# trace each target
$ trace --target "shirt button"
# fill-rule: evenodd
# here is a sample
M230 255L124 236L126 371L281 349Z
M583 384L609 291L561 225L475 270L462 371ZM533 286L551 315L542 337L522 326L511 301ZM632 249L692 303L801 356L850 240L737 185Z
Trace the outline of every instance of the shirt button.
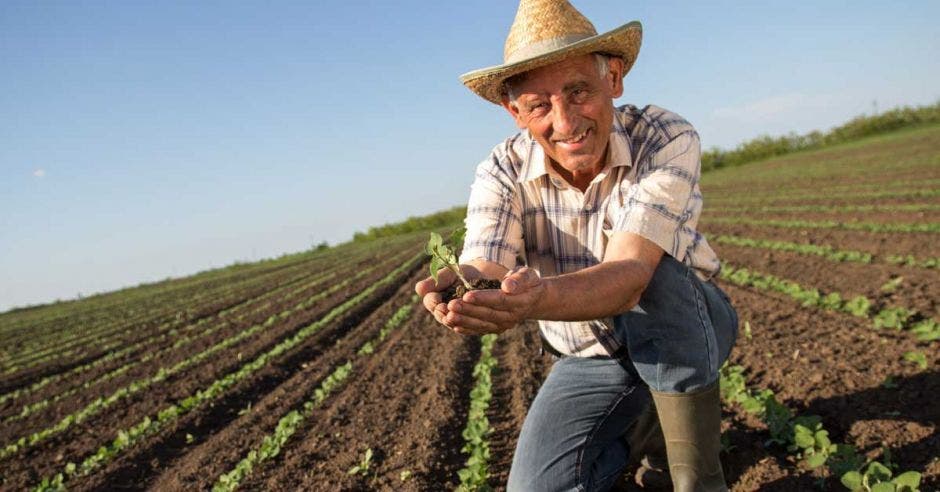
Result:
M552 178L551 181L555 186L561 186L561 181L555 178Z

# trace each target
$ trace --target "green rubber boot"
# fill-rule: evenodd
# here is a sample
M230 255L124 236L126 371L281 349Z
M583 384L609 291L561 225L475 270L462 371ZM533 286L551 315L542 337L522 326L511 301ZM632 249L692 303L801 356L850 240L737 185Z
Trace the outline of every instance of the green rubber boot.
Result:
M630 456L628 463L639 465L633 477L633 482L638 486L645 489L664 490L672 490L672 484L669 474L665 442L657 413L654 405L650 404L648 408L639 418L628 433L627 440L630 450Z
M711 385L692 393L663 393L652 391L653 396L666 444L670 475L676 492L723 492L728 491L719 459L721 413L719 387L717 381Z

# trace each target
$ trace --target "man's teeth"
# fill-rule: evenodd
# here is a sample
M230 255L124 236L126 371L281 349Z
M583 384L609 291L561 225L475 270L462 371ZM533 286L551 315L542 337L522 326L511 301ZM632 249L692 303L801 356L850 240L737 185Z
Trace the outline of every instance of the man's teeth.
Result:
M563 143L576 143L582 140L587 135L588 131L587 130L582 133L581 134L569 139L559 140Z

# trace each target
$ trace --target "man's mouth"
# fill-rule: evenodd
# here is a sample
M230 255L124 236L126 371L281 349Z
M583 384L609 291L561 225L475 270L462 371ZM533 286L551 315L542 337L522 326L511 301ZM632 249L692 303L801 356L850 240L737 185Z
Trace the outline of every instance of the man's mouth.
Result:
M557 139L555 142L559 144L568 145L577 145L583 142L587 137L591 130L588 128L580 133L569 138L565 139Z

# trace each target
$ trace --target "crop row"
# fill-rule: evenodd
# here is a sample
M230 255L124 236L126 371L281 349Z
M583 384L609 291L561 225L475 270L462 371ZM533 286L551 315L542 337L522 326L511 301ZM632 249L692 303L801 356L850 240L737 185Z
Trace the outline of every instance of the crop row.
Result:
M768 184L755 182L750 180L746 181L748 197L758 194L762 196L826 196L830 197L851 196L862 193L883 192L904 192L912 190L930 190L940 184L940 179L933 179L913 180L908 179L885 182L854 182L838 185L818 186L818 177L803 176L803 180L788 180L786 184L776 177ZM712 195L725 199L732 195L742 196L739 182L723 186L710 182L708 188Z
M0 315L0 339L5 345L23 335L30 341L49 336L54 337L75 327L87 329L93 324L110 320L131 319L139 313L154 313L166 309L175 314L174 310L190 308L192 299L203 293L221 293L234 286L251 284L259 278L316 262L322 262L323 253L304 253L280 259L266 261L251 265L239 265L200 273L189 277L163 281L85 298L78 302L63 302L36 309L16 310Z
M106 398L100 397L85 407L64 417L54 425L20 438L6 445L0 452L0 460L28 448L48 438L65 430L74 424L79 423L124 399L189 368L205 360L219 352L249 338L259 332L296 312L304 310L314 305L322 299L344 288L352 282L369 274L374 268L366 268L354 276L336 284L320 293L303 301L300 305L269 317L264 323L259 323L202 351L168 368L162 367L153 375L133 382L117 390Z
M469 455L464 466L458 473L460 484L457 490L462 491L468 491L489 490L487 479L489 475L488 466L490 455L488 437L492 429L486 415L492 396L492 372L497 363L497 359L493 354L493 346L497 337L494 333L481 337L481 353L478 361L473 370L474 386L470 393L470 402L466 426L461 433L465 443L461 451Z
M152 348L144 357L133 360L99 378L101 381L83 383L82 387L87 388L99 382L111 379L135 365L147 362L169 349L176 349L208 335L227 325L224 321L237 323L270 307L274 298L281 302L319 285L335 276L335 271L328 271L302 277L296 281L283 285L258 297L248 299L227 308L210 317L205 317L181 329L159 327L154 334L79 366L73 368L67 372L55 374L45 377L29 386L1 395L0 404L25 396L50 384L60 381L66 377L89 371L106 363L133 353L142 348ZM151 350L154 345L158 346L168 340L174 340L171 346L157 351ZM220 322L200 332L196 330L215 321ZM304 282L299 288L294 285L298 282Z
M839 478L841 483L851 491L888 492L918 492L922 474L915 471L907 471L894 475L889 463L884 463L874 460L868 460L851 445L832 442L819 416L813 415L796 416L792 410L779 402L772 391L768 389L753 390L747 386L743 366L725 364L720 371L720 382L722 399L739 405L745 412L756 415L767 426L770 436L768 443L781 446L791 454L807 469L827 467L831 475Z
M218 323L200 332L184 334L175 330L153 337L111 353L121 355L138 348L173 339L173 343L156 350L151 349L142 357L133 359L121 366L93 380L82 383L43 400L22 407L20 413L4 420L3 423L23 418L60 400L108 381L126 372L136 366L158 358L169 352L177 350L198 340L209 336L221 329L227 327L227 323ZM248 312L238 314L231 322L237 323L247 317L265 311L271 307L275 298L282 305L293 301L296 297L316 288L334 277L337 272L331 271L317 275L299 287L293 285L283 286L260 297L236 306L240 307L250 302L254 304ZM186 327L185 332L190 332L212 318L203 318L200 322ZM110 354L95 361L102 362L110 358ZM235 307L218 314L219 318ZM290 292L283 292L292 287ZM8 396L14 396L15 392Z
M60 353L67 348L88 338L110 333L126 326L131 326L151 320L168 322L173 321L184 322L190 313L197 316L204 302L209 307L218 304L219 300L247 291L269 279L280 279L285 275L281 271L266 275L260 275L252 279L247 279L240 282L192 292L181 292L182 295L175 299L165 299L163 303L150 309L149 302L142 307L140 301L135 308L118 306L89 313L89 319L66 321L48 326L47 333L39 331L29 334L29 338L19 346L16 357L12 357L3 364L8 365L12 362L21 362L27 358L51 351Z
M824 200L830 201L837 199L850 202L861 201L869 201L873 199L896 198L928 198L940 196L940 189L932 188L931 189L885 190L866 192L851 192L843 194L836 194L815 190L804 193L790 193L773 195L761 194L737 194L729 196L721 196L710 198L709 203L713 205L718 204L767 203L781 203L797 201Z
M802 212L831 213L858 212L919 212L940 210L940 204L931 204L917 203L915 204L882 204L874 205L870 204L858 205L824 205L820 204L802 205L758 206L738 206L710 207L708 212L727 213L772 213L787 212L791 213Z
M889 264L932 269L940 267L940 257L921 259L916 258L912 255L887 255L883 257L876 257L870 253L852 250L840 250L828 245L822 245L784 241L749 238L731 235L718 235L711 240L717 243L743 247L789 252L805 255L812 255L822 257L833 262L851 262L865 264L870 264L878 260Z
M885 223L863 222L818 221L796 220L753 219L741 217L709 217L708 223L731 224L737 224L783 228L812 229L841 229L874 232L931 233L940 233L940 223Z
M940 339L940 325L934 320L923 316L913 310L902 307L885 307L874 313L874 303L863 295L846 300L839 292L832 292L824 295L817 289L804 287L795 282L764 273L754 271L744 268L737 268L725 263L720 273L721 279L740 286L748 286L767 291L775 291L786 295L798 301L804 306L847 313L857 317L870 319L875 329L885 328L899 330L907 330L914 334L919 341L930 342Z
M49 326L50 335L46 336L34 331L27 332L29 337L18 353L23 354L31 351L30 347L39 347L61 353L66 348L62 345L76 337L84 338L128 325L175 321L185 323L218 310L226 304L250 297L254 297L266 291L268 286L281 284L297 277L298 273L320 270L336 263L336 257L360 257L362 251L369 252L372 248L355 247L339 252L320 253L315 255L307 253L289 262L279 261L277 265L263 268L243 267L236 273L230 273L215 280L205 280L202 275L169 282L176 287L163 295L146 295L154 289L146 287L129 291L127 295L111 294L115 299L101 308L84 314L94 315L89 318L76 317ZM69 325L80 321L74 328ZM140 326L134 326L135 331L139 331ZM151 304L158 308L150 309Z
M126 344L124 337L142 332L138 323L141 319L131 319L111 324L101 325L94 329L75 330L71 333L62 333L57 343L46 343L47 347L42 350L22 353L20 357L8 361L4 366L4 374L8 374L40 364L51 359L62 360L84 349L89 345L94 345L99 352L105 352ZM206 306L209 310L218 310L217 306L230 307L265 291L265 286L282 282L291 283L297 281L297 274L292 278L282 274L275 277L263 277L243 288L233 288L223 293L218 292L206 294L207 298L215 300ZM193 317L179 315L155 328L159 331L171 330L188 323ZM191 305L199 305L200 298L191 299ZM300 278L308 274L301 271Z
M125 430L121 430L113 441L103 446L95 453L87 457L80 463L68 463L62 471L51 477L45 477L35 490L63 490L66 481L73 477L87 475L113 459L129 447L155 433L165 426L195 409L216 399L235 384L248 378L281 355L297 346L325 326L345 313L365 299L379 288L393 281L402 273L414 268L424 257L423 252L407 260L384 277L333 309L319 320L301 329L252 361L243 365L237 370L213 382L204 389L173 404L158 411L154 418L147 416L137 424Z
M290 411L279 420L273 433L265 436L259 446L251 450L229 471L219 476L213 488L214 492L236 490L244 479L260 464L279 455L281 449L300 427L327 398L332 392L342 386L354 368L352 360L348 360L343 364L339 365L313 392L311 399L303 403L301 408ZM417 296L413 296L409 302L399 308L386 323L375 338L362 345L356 353L357 357L369 356L387 338L391 331L397 328L412 315Z

